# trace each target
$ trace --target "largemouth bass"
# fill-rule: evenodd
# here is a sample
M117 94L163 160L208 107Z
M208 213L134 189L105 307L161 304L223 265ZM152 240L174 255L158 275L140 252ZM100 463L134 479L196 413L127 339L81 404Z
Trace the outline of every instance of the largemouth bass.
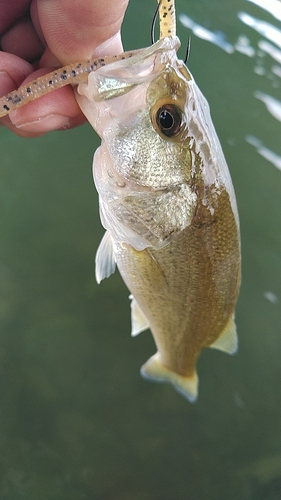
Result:
M98 282L114 272L116 264L131 294L132 336L150 327L158 350L141 369L142 376L157 381L171 382L175 389L190 401L195 401L198 393L197 360L203 347L213 347L232 354L237 351L237 337L234 319L234 311L240 284L240 250L239 223L234 191L226 162L210 116L209 107L186 65L176 57L180 43L175 34L173 3L167 0L160 5L161 32L160 40L148 48L94 65L77 89L77 100L84 114L102 139L101 146L95 153L93 166L94 178L99 195L101 221L106 231L96 256L96 276Z
M150 327L157 347L157 352L141 369L142 376L159 381L170 381L176 389L191 401L196 400L198 381L196 370L196 361L203 347L214 347L234 354L237 343L234 314L240 279L239 225L234 193L228 169L210 117L208 105L186 67L177 57L178 38L166 37L151 47L128 59L104 67L89 76L88 84L78 86L78 92L85 97L77 100L87 118L102 138L102 144L95 154L93 167L95 183L99 193L101 221L107 232L98 251L96 261L96 274L98 282L112 273L116 264L132 296L132 335Z

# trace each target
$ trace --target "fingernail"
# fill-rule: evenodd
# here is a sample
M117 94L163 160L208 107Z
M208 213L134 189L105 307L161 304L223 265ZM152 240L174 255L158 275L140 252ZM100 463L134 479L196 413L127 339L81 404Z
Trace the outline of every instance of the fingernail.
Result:
M103 56L108 55L108 56L113 55L124 52L123 51L123 46L122 44L120 32L118 32L112 37L104 42L95 49L93 55L95 57Z
M44 117L40 118L36 120L21 124L16 123L11 119L12 123L19 129L29 132L33 132L44 133L54 130L64 129L69 128L70 124L69 117L53 114L51 114Z
M15 89L15 83L6 71L0 71L0 95L4 95Z

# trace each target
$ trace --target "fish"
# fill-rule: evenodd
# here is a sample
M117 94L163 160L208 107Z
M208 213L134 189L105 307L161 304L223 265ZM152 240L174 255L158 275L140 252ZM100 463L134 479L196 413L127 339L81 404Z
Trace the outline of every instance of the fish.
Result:
M144 378L158 382L168 382L190 402L196 401L198 394L198 378L196 364L202 350L211 347L233 355L237 351L238 343L235 321L235 308L241 280L241 260L239 219L234 189L224 155L210 115L209 106L184 62L178 59L177 52L181 42L176 35L174 1L164 0L159 5L160 27L160 39L149 47L104 62L96 69L87 70L87 78L82 78L76 89L76 99L84 114L101 139L101 145L95 153L93 163L93 176L99 196L100 221L106 230L96 254L96 278L98 283L112 274L117 267L130 292L132 337L150 328L157 350L140 369Z
M158 350L141 369L141 374L150 380L171 382L175 389L190 401L196 401L198 392L197 360L202 348L211 347L233 354L237 349L237 337L234 319L234 310L240 283L240 247L238 214L233 187L224 156L210 116L209 107L188 69L177 57L179 39L170 36L161 39L151 47L128 59L108 65L89 75L88 83L79 85L78 92L81 98L78 102L85 115L102 139L101 147L95 153L93 165L94 180L99 196L101 220L106 232L96 255L96 277L98 282L113 273L116 265L131 294L132 324L132 336L136 335L149 327Z

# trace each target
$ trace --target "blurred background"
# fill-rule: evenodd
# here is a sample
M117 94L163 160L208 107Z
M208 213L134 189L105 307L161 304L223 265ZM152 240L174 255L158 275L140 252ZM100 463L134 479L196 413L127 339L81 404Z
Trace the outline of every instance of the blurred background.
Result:
M200 392L197 404L189 404L169 386L150 383L140 378L139 367L156 351L150 331L131 339L129 294L118 273L98 286L94 276L94 256L103 233L99 220L97 195L93 185L91 167L93 154L100 140L88 124L72 131L52 133L38 139L21 139L1 128L0 192L0 500L276 500L281 498L280 419L281 241L281 7L279 0L177 0L178 35L183 43L178 55L183 59L187 40L191 34L191 51L188 66L210 104L212 117L222 144L234 183L241 221L243 272L242 286L236 314L240 346L238 354L232 357L214 350L204 350L199 361ZM150 45L149 33L156 2L131 0L123 26L123 41L126 50Z

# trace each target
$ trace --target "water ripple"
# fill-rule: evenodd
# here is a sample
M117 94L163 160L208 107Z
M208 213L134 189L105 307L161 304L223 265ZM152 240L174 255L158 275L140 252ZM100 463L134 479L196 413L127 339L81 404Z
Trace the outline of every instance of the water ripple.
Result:
M281 21L281 7L280 0L247 0L249 1L264 9L264 10L268 12L278 20Z
M280 101L265 93L258 91L254 92L255 97L263 102L271 115L278 120L281 121L281 103Z
M235 50L232 44L225 40L225 36L223 33L213 32L198 24L185 14L179 14L179 19L183 26L192 30L195 35L200 38L208 41L219 47L231 55Z
M254 146L259 154L270 162L278 169L281 170L281 157L271 150L263 145L263 144L259 139L252 135L248 135L247 137L246 135L246 142Z
M267 22L254 17L250 15L245 12L239 12L237 13L238 17L243 23L252 28L260 34L272 42L276 45L281 48L281 30L271 24Z

